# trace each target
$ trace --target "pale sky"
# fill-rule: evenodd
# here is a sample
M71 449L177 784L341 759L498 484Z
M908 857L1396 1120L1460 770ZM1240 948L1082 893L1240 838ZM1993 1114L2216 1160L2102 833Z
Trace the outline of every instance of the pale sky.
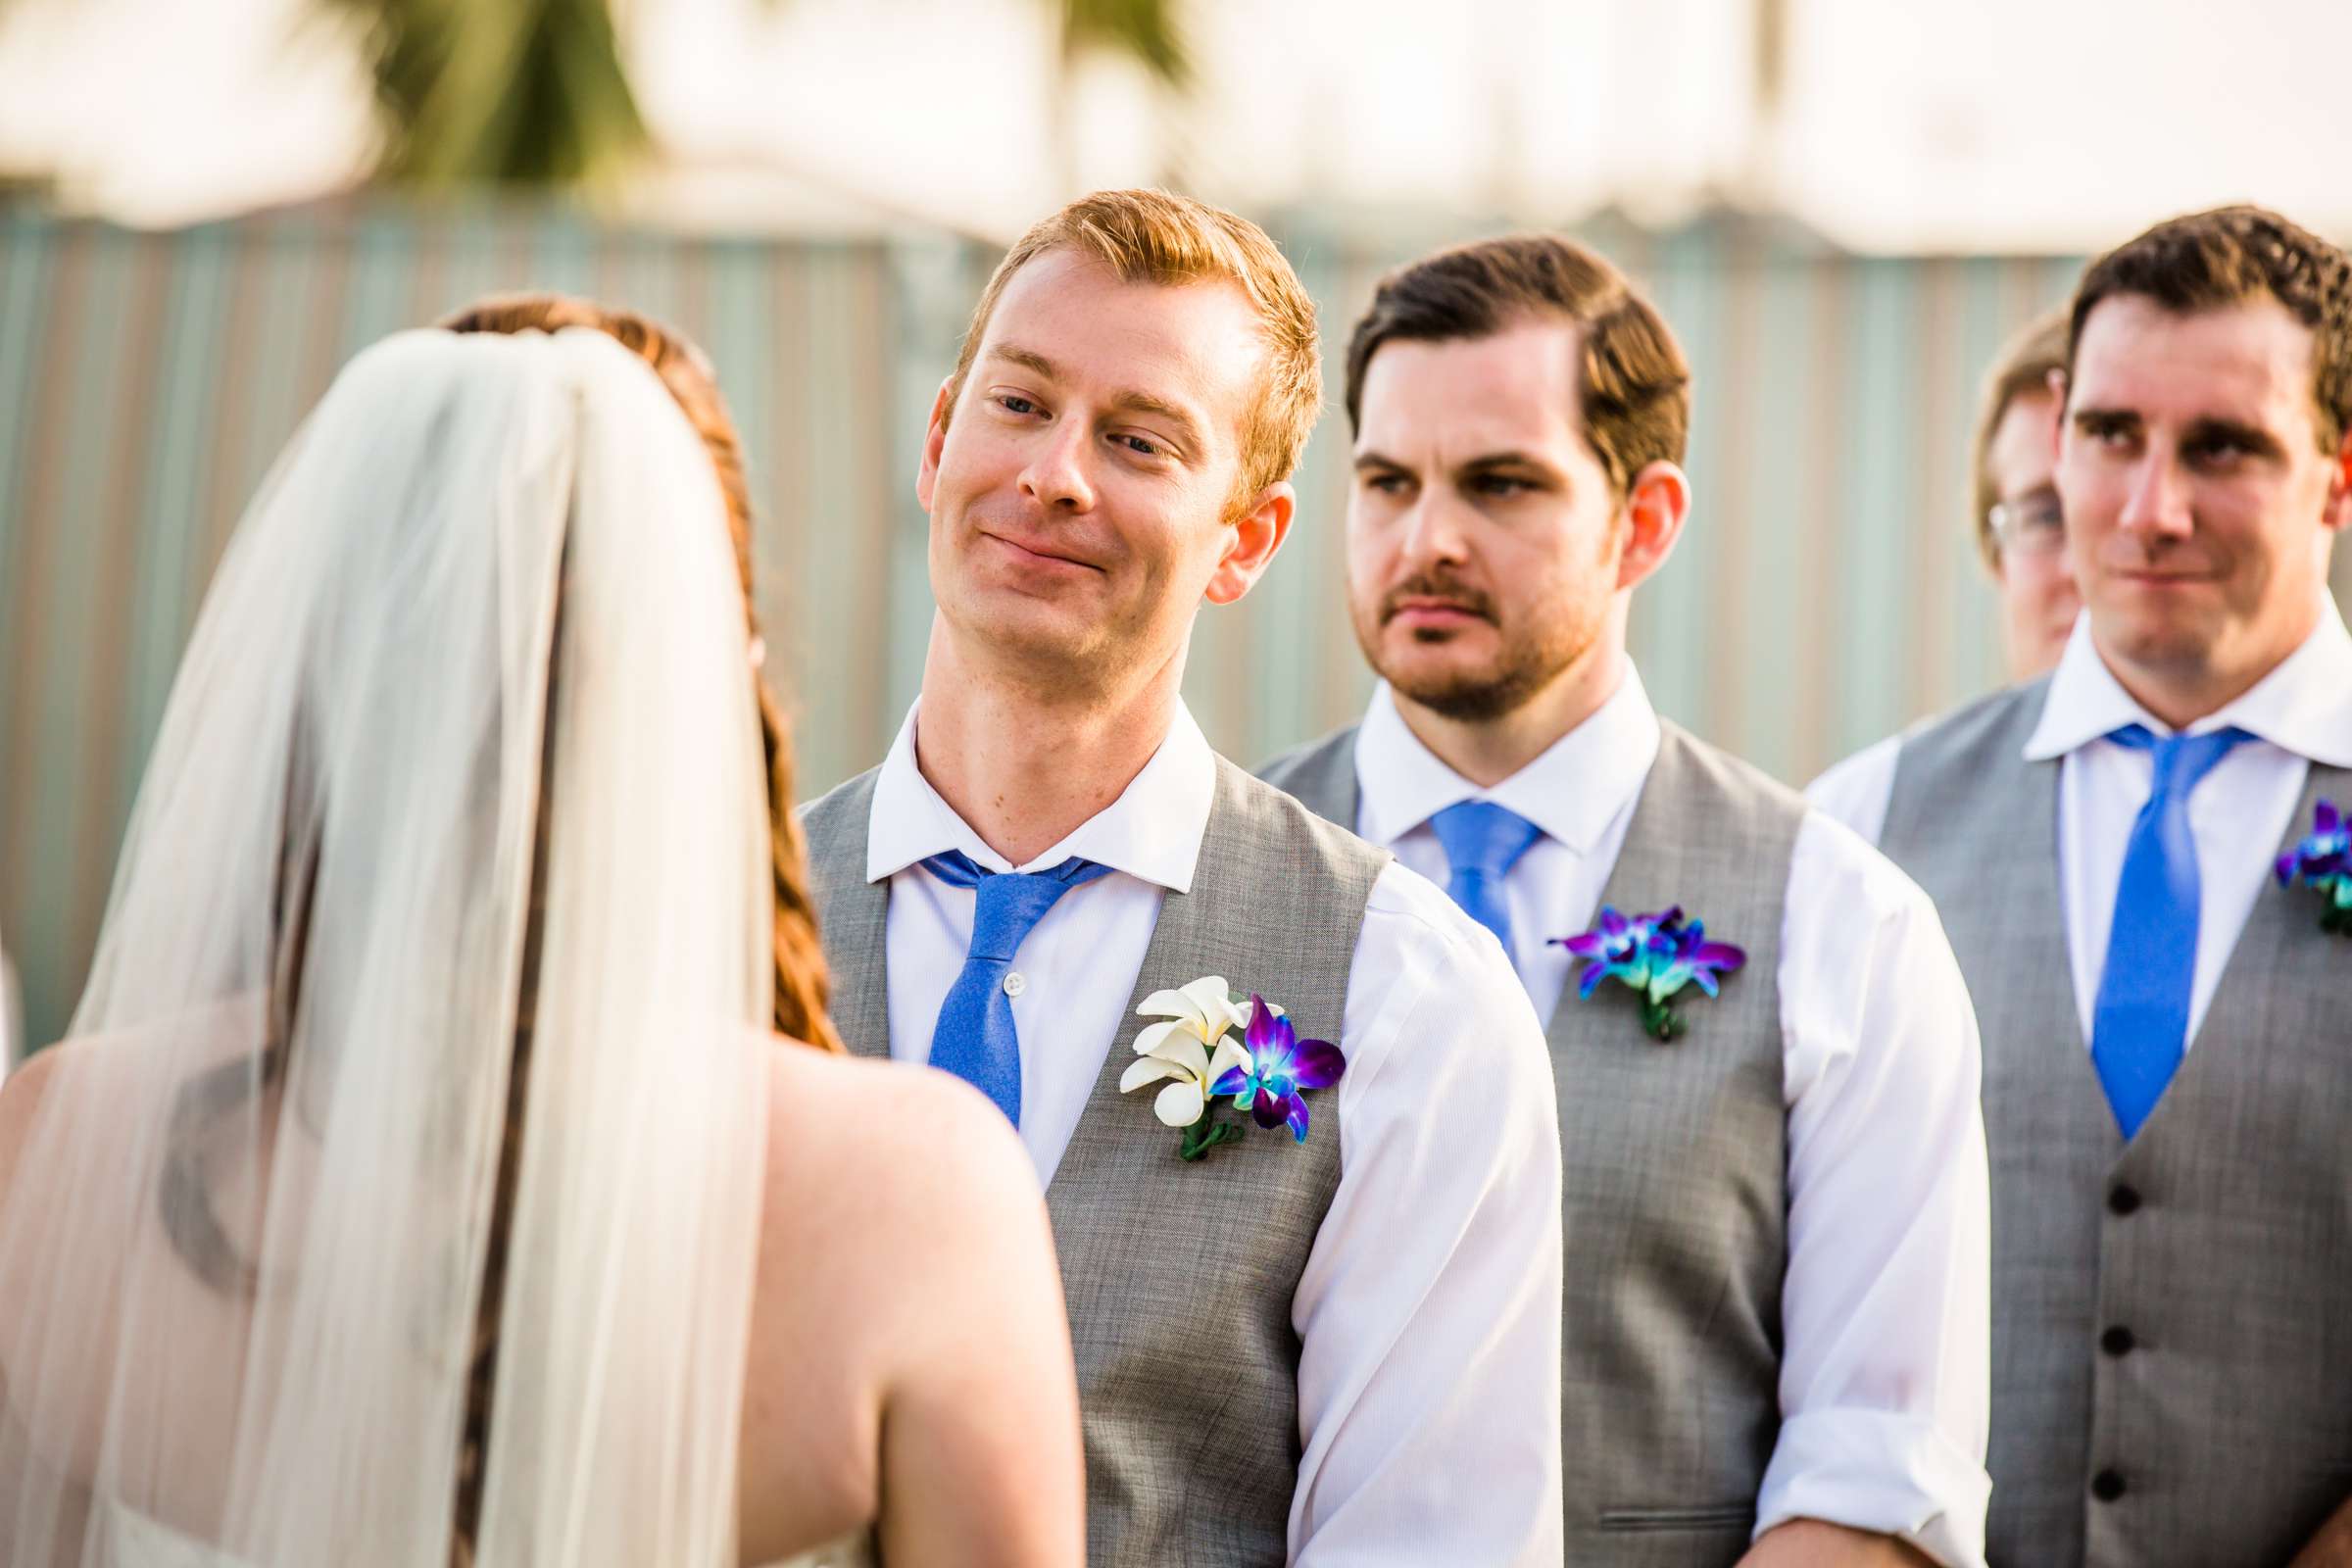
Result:
M2352 119L2340 62L2352 57L2352 4L2329 0L1794 0L1787 104L1776 135L1760 139L1750 112L1749 0L1193 0L1187 15L1200 81L1175 102L1127 68L1095 66L1057 92L1042 0L635 0L622 8L636 86L662 142L700 171L783 170L893 211L1007 234L1075 186L1153 180L1175 171L1198 192L1252 211L1321 198L1367 209L1424 207L1558 221L1606 199L1666 218L1713 190L1785 206L1845 242L1876 250L2095 249L2171 213L2232 199L2259 199L2340 237L2352 231ZM58 172L69 203L141 222L175 222L333 190L361 168L368 130L366 84L347 43L295 0L0 0L0 165ZM667 183L733 192L720 220L757 226L765 208L736 178Z

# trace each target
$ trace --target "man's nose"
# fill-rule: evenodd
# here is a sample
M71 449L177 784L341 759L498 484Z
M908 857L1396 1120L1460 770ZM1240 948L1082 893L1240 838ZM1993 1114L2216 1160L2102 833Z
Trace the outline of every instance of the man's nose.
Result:
M1039 432L1019 480L1023 493L1047 511L1085 512L1094 508L1096 496L1087 468L1092 450L1088 432L1080 421L1061 418Z
M2117 521L2119 530L2151 542L2167 538L2186 538L2193 530L2193 517L2186 487L2170 451L2151 442L2132 477Z
M1463 508L1449 495L1434 487L1423 492L1406 519L1402 554L1410 566L1417 570L1440 564L1460 564L1468 560L1468 537Z

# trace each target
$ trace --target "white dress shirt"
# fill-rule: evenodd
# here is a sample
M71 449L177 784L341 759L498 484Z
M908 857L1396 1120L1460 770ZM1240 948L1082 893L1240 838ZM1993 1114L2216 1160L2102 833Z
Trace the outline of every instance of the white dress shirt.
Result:
M1559 1564L1560 1164L1553 1085L1542 1032L1493 938L1419 875L1392 864L1375 880L1351 967L1341 1041L1348 1069L1336 1088L1342 1176L1295 1296L1301 1459L1288 1527L1293 1564ZM1065 893L1020 945L1006 986L1021 1043L1024 1143L1049 1182L1112 1050L1126 1048L1148 1020L1125 1016L1166 890L1189 891L1214 794L1214 756L1189 712L1180 708L1167 739L1116 802L1024 867L1007 866L931 787L917 768L911 711L877 777L869 834L868 880L890 879L886 952L892 1056L924 1062L940 1008L968 950L975 895L935 878L918 862L953 848L993 871L1047 869L1076 855L1113 869ZM1140 1136L1173 1136L1153 1120L1151 1091L1102 1110L1136 1118Z
M2330 598L2307 640L2251 689L2218 711L2188 726L2192 734L2235 725L2256 737L2228 752L2192 792L2186 810L2200 872L2199 921L2188 1028L2189 1049L2295 811L2313 761L2352 768L2352 635ZM2175 733L2129 695L2098 656L2085 615L2080 618L2049 685L2040 719L2021 754L2030 762L2061 758L2056 830L2060 893L2079 1017L2087 1050L2116 899L2132 830L2153 788L2153 756L2106 739L2116 728L2137 722L2159 737ZM1884 830L1902 736L1874 745L1826 772L1808 791L1817 805L1876 843Z
M1785 909L1779 976L1788 1115L1788 1262L1783 1297L1782 1429L1759 1494L1757 1533L1798 1516L1902 1537L1944 1565L1981 1564L1989 1482L1984 1472L1989 1374L1989 1203L1974 1014L1936 913L1914 883L1836 822L1809 812L1796 838ZM1360 834L1439 883L1449 871L1430 816L1463 800L1494 801L1543 829L1504 880L1518 972L1540 1012L1558 1006L1574 957L1546 941L1590 928L1661 740L1658 719L1631 667L1624 684L1601 709L1511 778L1482 790L1442 762L1406 726L1387 686L1379 688L1356 739Z

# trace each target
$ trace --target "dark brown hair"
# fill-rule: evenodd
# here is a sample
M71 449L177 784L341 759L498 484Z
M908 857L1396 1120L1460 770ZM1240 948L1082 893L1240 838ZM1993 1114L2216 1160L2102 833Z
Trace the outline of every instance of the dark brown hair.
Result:
M2238 204L2163 221L2097 260L2084 273L2072 303L2067 362L2070 379L2086 321L2099 302L2121 294L2146 297L2168 312L2184 315L2227 308L2265 296L2275 299L2312 332L2315 422L2322 452L2333 455L2352 423L2352 262L2343 250L2269 210Z
M1638 473L1652 462L1681 462L1688 434L1691 371L1681 347L1658 313L1606 259L1561 236L1524 234L1474 242L1438 252L1383 276L1348 349L1346 406L1351 428L1359 427L1364 377L1379 347L1391 341L1453 341L1488 337L1526 322L1558 319L1583 327L1578 382L1583 432L1621 499Z
M2004 344L1987 375L1981 397L1972 450L1972 519L1979 550L1987 566L1999 570L1999 543L1991 522L1991 511L2000 500L1988 465L1992 441L2009 407L2021 397L2049 394L2050 375L2067 368L2069 320L2064 307L2055 308L2034 318Z

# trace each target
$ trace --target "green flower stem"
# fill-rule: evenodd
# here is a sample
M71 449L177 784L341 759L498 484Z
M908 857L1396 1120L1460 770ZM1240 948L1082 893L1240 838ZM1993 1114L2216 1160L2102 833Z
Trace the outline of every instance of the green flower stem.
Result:
M1671 1042L1684 1031L1685 1022L1672 1011L1671 1001L1655 1000L1644 997L1642 1004L1642 1019L1645 1030L1655 1039L1661 1042Z
M1178 1152L1180 1158L1189 1162L1200 1160L1211 1150L1223 1144L1240 1141L1243 1132L1237 1125L1219 1118L1216 1102L1211 1101L1200 1119L1183 1130Z

